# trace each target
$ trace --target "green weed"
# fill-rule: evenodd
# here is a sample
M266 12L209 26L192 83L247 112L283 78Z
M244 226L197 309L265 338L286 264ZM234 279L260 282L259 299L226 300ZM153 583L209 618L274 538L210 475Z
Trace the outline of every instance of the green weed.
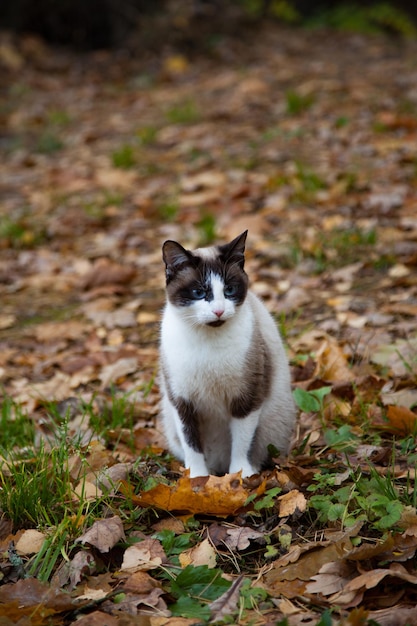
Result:
M38 138L37 142L35 146L35 151L47 155L52 154L60 150L64 147L64 143L60 137L55 133L49 130L45 130Z
M322 412L324 407L324 399L331 391L331 386L325 386L318 389L308 391L301 388L294 389L293 394L294 401L300 410L307 413L310 412Z
M129 398L130 394L123 394L119 395L112 388L111 393L110 401L102 406L100 411L97 413L92 410L88 411L89 422L90 426L94 432L108 443L112 442L116 447L124 430L124 440L133 450L134 444L133 428L135 423L135 403Z
M241 3L245 12L250 15L256 17L261 17L265 15L265 13L270 16L280 20L288 24L293 24L300 21L301 17L293 2L289 0L272 0L267 3L263 0L241 0Z
M173 124L191 124L197 122L201 119L201 115L195 100L188 99L175 105L168 109L166 113L166 117L169 122Z
M312 94L302 94L294 90L288 90L285 95L286 103L286 110L289 115L298 115L306 111L311 108L315 100L315 96Z
M68 462L68 449L66 441L62 440L57 446L51 449L44 443L37 449L32 451L31 457L22 459L12 453L0 464L0 507L6 512L16 528L35 526L47 527L57 525L65 515L70 505L72 498L72 488Z
M206 621L210 619L211 611L208 603L215 600L228 590L231 583L222 576L222 571L216 568L210 569L206 565L198 566L189 565L178 573L172 569L165 571L171 579L170 586L170 593L176 600L169 608L173 616L189 618L195 618Z
M176 200L168 200L158 205L158 211L162 219L169 221L175 220L178 214L180 206Z
M215 216L209 213L205 213L197 223L197 227L200 235L199 242L199 246L207 246L211 244L215 241L217 237L216 224L216 220Z
M53 108L48 112L47 117L48 124L55 126L62 126L60 127L67 126L71 122L71 118L68 112L62 109L57 109Z
M18 404L14 403L12 399L5 395L0 410L0 452L4 455L16 448L33 447L35 438L35 427L32 419L29 418Z
M389 2L379 2L368 6L352 2L345 2L330 8L317 11L313 18L309 19L306 24L312 27L326 27L335 28L344 31L357 32L370 34L373 33L392 32L407 37L416 35L417 30L411 18L400 8Z
M293 236L293 242L290 260L294 265L298 264L304 260L310 259L315 265L315 272L319 274L330 268L337 268L356 261L362 256L366 256L369 261L369 251L377 242L377 233L375 229L366 230L355 226L350 228L336 228L327 232L317 232L307 246L297 235Z
M136 163L136 158L134 148L129 144L124 144L118 149L114 151L111 156L114 167L122 169L130 169L134 167Z
M140 128L136 131L136 135L141 145L146 146L150 145L154 143L156 139L158 131L158 128L154 126L147 126Z
M362 471L351 471L351 481L345 485L336 489L334 487L337 483L337 476L330 474L315 475L315 482L306 489L315 493L309 499L309 507L315 510L319 521L327 524L339 521L343 527L349 527L360 521L365 522L376 530L384 532L395 527L400 520L405 506L401 500L400 493L394 483L393 478L389 475L381 477L374 468L370 467L370 478L363 475Z
M3 215L0 219L0 239L4 241L9 247L17 249L26 248L31 248L44 242L46 238L46 234L41 223L33 221L30 214L31 212L31 207L23 207L19 215L11 217Z

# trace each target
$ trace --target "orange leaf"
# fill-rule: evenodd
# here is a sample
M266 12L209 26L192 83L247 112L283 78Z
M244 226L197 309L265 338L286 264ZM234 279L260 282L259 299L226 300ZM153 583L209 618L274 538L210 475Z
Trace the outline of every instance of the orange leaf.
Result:
M389 421L390 427L394 432L402 435L415 434L417 427L417 415L408 408L403 406L389 405L387 412L387 417Z
M353 380L354 376L348 365L346 356L336 340L331 337L326 337L317 351L316 356L317 365L315 373L317 377L327 381L332 381L336 382Z
M160 484L148 491L143 492L138 496L132 496L133 503L140 506L149 506L168 511L196 514L200 513L216 515L223 517L233 514L244 505L249 493L243 486L241 474L235 473L220 477L210 476L191 478L187 475L179 479L177 483L173 485Z

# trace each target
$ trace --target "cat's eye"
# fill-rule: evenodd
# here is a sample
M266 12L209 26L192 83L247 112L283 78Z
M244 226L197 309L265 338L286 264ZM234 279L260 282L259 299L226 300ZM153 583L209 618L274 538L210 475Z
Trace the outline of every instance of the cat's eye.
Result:
M206 292L204 289L200 288L196 288L192 290L192 294L193 298L198 300L201 299L205 298L206 294Z
M224 289L224 295L227 297L232 297L236 295L238 290L238 289L237 285L233 284L229 284L231 285L226 285Z

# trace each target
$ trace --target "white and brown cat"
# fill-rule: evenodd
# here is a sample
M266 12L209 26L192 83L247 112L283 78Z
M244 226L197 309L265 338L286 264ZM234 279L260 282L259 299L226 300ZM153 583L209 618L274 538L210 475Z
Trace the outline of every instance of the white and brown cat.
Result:
M248 476L260 471L268 461L268 445L273 444L283 455L287 454L296 418L296 412L291 391L289 366L276 324L264 305L248 288L248 277L244 270L246 231L227 244L188 251L175 241L166 241L163 246L163 257L166 267L167 300L161 326L161 369L162 419L170 450L189 468L191 477L242 471L242 476Z

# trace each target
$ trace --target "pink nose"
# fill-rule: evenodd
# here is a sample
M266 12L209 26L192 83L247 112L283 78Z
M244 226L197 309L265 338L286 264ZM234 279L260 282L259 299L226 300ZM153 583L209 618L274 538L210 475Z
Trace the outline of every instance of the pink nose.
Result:
M224 311L224 309L217 309L213 311L215 315L219 318L223 315Z

